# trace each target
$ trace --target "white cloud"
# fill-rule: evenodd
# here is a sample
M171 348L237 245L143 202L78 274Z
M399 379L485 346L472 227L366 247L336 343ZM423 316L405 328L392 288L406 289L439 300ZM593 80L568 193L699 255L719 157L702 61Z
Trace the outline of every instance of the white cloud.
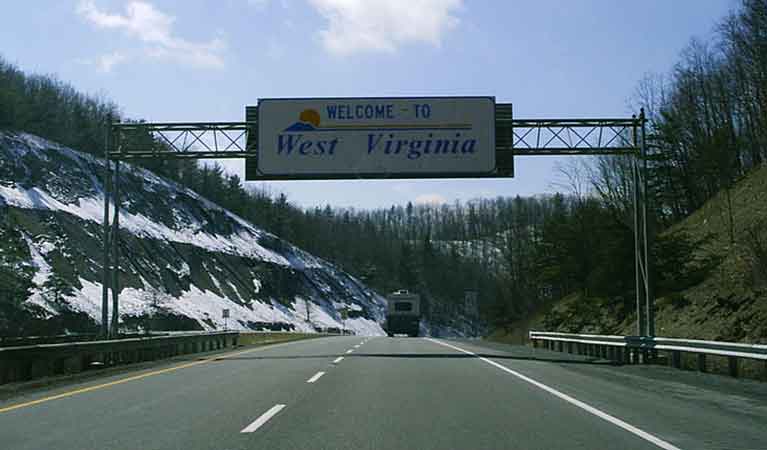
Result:
M413 43L424 43L436 46L440 45L444 34L458 24L458 19L454 14L461 6L463 0L308 0L328 22L327 28L320 31L320 38L325 49L334 55L346 55L362 52L395 52L401 45Z
M96 65L100 71L107 73L112 71L113 67L117 65L127 61L128 57L122 53L116 51L111 53L101 56L96 63Z
M425 204L438 205L442 204L447 203L447 199L443 196L435 193L425 194L420 195L415 198L415 204Z
M125 7L125 15L113 14L99 10L93 0L81 0L77 7L77 13L94 25L100 28L120 30L145 44L144 53L153 58L175 61L197 67L210 68L220 68L225 65L221 54L226 48L225 42L219 38L215 38L207 42L191 42L173 35L173 26L175 18L162 12L150 3L141 1L131 1ZM114 62L109 68L114 67Z

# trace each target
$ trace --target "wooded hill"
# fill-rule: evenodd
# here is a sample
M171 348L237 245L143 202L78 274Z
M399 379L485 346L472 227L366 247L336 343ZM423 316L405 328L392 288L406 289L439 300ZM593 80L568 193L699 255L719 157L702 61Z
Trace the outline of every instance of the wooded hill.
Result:
M594 298L609 299L619 323L633 321L634 276L631 207L631 159L607 156L565 168L565 193L527 198L486 199L450 205L410 205L367 211L321 207L305 210L293 206L285 195L245 188L237 176L225 174L219 166L202 166L190 161L149 162L145 167L179 182L264 229L336 264L383 292L402 287L420 291L426 299L425 310L435 321L450 322L460 315L464 290L478 290L480 314L490 327L506 328L559 298L575 292L585 306ZM682 292L704 279L709 263L688 267L706 242L701 236L672 231L715 196L723 198L727 243L741 246L750 263L749 272L758 271L765 234L764 213L755 212L746 230L733 201L734 184L767 160L767 0L743 0L736 10L721 21L708 41L693 39L669 74L648 76L640 82L633 98L634 109L645 108L648 116L650 228L655 237L652 249L657 295L663 298ZM101 149L107 117L120 118L116 105L77 93L73 88L51 77L26 75L8 63L0 63L0 127L32 132L68 146L89 150ZM722 279L722 290L738 288Z

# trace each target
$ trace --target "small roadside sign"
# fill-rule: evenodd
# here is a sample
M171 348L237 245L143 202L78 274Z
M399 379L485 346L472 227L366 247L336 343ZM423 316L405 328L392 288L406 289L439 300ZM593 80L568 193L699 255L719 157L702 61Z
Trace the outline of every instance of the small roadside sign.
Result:
M230 310L228 309L223 309L222 312L222 318L229 318L230 316Z

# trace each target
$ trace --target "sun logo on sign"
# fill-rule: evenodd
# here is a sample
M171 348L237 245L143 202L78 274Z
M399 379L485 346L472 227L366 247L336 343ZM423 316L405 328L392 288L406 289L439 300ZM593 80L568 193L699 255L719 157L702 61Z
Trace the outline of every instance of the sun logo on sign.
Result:
M310 131L314 130L318 128L320 124L320 115L318 111L314 109L306 109L301 112L299 116L299 121L289 126L285 131Z

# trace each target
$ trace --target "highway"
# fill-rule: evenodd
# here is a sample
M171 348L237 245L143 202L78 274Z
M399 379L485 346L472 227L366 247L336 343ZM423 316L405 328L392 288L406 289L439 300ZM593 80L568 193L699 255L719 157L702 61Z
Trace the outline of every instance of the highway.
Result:
M0 403L0 448L7 450L132 449L236 450L243 449L767 449L767 384L648 366L616 366L580 357L524 347L471 341L422 338L352 337L346 336L305 340L166 362L147 368L54 388L33 390Z

